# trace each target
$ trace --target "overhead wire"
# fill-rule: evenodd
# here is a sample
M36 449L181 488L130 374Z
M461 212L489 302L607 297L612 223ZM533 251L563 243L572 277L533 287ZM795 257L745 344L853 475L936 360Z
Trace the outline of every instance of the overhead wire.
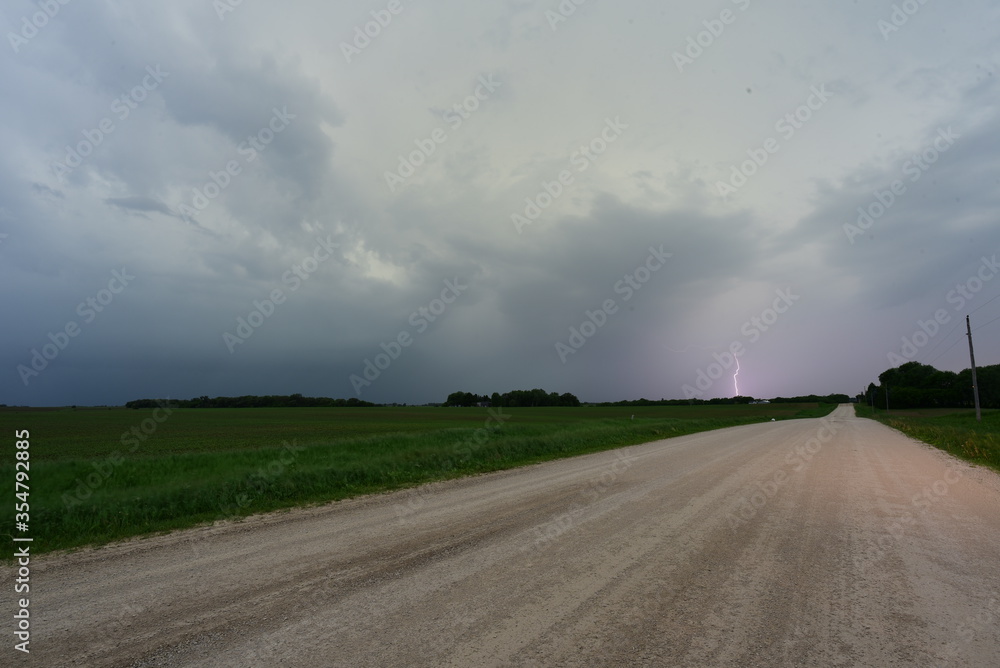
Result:
M925 355L929 355L936 348L943 343L949 339L951 335L958 327L962 323L959 319L945 337L941 339L930 348L924 352Z
M974 313L1000 297L1000 293L999 293L992 298L975 309L969 312L969 316L973 313Z
M983 324L979 325L972 330L974 332L979 330L996 321L1000 320L1000 316L997 316L997 317Z
M930 365L949 351L962 340L960 336L958 339L947 348L928 362L926 363ZM998 316L985 323L979 325L972 329L973 332L977 331L999 320L1000 320L1000 316ZM961 324L961 320L959 320L946 337L939 343L943 343L955 330ZM1000 297L1000 295L998 295L992 299ZM986 305L987 304L982 304L979 308ZM974 312L976 311L971 311L969 315Z

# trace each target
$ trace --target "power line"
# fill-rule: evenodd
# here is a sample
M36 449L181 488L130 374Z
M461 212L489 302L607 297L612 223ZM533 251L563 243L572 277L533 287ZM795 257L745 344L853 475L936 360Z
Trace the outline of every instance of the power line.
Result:
M998 298L1000 298L1000 294L998 294L983 304L969 312L969 315L979 310Z
M927 350L924 354L928 355L936 348L942 343L946 341L952 335L962 322L956 320L956 322L952 329L946 336L941 339L933 346Z
M938 355L928 362L926 363L930 365L949 351L962 340L960 336L956 341ZM999 316L983 324L978 326L971 331L977 331L999 320L1000 320L1000 316ZM954 332L960 322L959 321L949 334L949 336ZM940 341L943 342L949 337L946 337ZM930 352L933 348L927 351Z
M977 331L990 324L997 321L998 320L1000 320L1000 316L999 316L981 325L980 325L971 331Z
M954 343L931 360L926 364L931 365L935 361L952 349L952 348L963 340L959 337Z
M928 355L934 351L937 347L949 339L954 332L959 328L961 322L959 319L945 337L942 338L930 348L923 352L922 355ZM1000 292L996 295L968 313L967 315L974 313L983 308L992 302L1000 298ZM960 337L958 340L926 364L929 364L938 359L946 353L962 339ZM995 321L1000 318L998 317L985 324L980 326L972 331L975 331Z

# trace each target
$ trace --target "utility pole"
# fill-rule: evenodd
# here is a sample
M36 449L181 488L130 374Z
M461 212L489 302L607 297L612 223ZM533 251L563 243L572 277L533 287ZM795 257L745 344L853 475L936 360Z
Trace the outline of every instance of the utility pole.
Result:
M976 366L974 357L973 344L971 333L970 317L967 314L967 334L969 342L972 381L976 413L976 419L981 422L981 412L978 388L976 372Z

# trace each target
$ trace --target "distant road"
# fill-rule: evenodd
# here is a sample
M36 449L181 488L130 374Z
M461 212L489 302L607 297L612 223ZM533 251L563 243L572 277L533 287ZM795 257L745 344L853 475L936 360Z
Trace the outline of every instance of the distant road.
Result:
M8 634L2 665L71 666L782 666L1000 666L1000 475L963 464L872 421L859 419L844 405L827 418L757 424L708 432L510 471L142 540L105 549L32 560L32 656L25 662ZM3 588L13 592L11 572L4 570Z

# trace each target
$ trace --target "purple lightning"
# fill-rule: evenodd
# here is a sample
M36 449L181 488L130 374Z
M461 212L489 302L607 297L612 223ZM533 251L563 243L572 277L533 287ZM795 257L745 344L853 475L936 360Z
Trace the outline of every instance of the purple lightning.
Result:
M736 392L736 396L740 396L737 378L739 374L740 368L738 357L734 356L736 360L737 366L736 372L734 374L734 383Z

